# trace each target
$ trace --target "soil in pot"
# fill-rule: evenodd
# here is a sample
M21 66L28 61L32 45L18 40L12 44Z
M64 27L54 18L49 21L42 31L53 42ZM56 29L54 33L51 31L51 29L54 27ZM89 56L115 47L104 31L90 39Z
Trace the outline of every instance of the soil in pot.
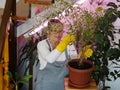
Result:
M85 62L84 62L79 65L79 62L70 62L69 65L74 68L82 70L83 68L83 70L86 69L93 67L92 66L92 65Z
M94 68L94 66L92 62L88 60L84 60L83 64L80 66L78 64L79 59L78 61L78 59L74 59L70 61L69 61L67 65L69 72L69 85L79 88L82 88L88 86L91 78L91 74Z

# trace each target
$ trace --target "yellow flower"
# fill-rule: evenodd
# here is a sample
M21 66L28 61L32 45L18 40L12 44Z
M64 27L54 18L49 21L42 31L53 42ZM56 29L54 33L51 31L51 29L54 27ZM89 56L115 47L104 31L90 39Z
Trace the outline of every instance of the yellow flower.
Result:
M89 57L92 56L93 52L92 48L91 50L91 45L88 45L84 47L82 52L81 50L78 56L79 57L81 57L83 55L84 59L85 57ZM84 53L85 54L83 54L83 53Z
M91 45L88 45L84 47L83 50L87 50L87 49L91 48Z
M89 48L90 49L85 50L84 55L85 57L89 57L92 56L93 52L93 50Z

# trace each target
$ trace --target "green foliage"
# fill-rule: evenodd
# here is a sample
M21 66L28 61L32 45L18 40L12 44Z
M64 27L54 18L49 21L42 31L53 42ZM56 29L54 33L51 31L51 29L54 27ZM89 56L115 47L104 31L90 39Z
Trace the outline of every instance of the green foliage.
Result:
M50 5L48 9L44 10L45 11L41 13L36 16L36 21L37 21L33 27L34 28L35 28L42 24L46 21L50 19L60 15L68 6L72 6L73 4L74 3L78 0L56 0L55 3Z
M92 76L97 82L98 85L99 81L102 81L103 83L103 90L105 90L111 87L107 87L105 84L105 80L111 81L111 80L110 76L114 78L114 80L115 80L120 77L120 72L116 70L112 71L110 71L108 67L110 60L111 62L111 64L115 64L116 66L114 67L119 67L119 64L116 62L120 62L120 39L117 43L114 41L115 39L114 33L115 34L119 33L119 29L115 29L117 28L112 24L117 20L115 19L120 18L120 11L118 10L119 6L112 2L109 2L107 6L108 6L108 10L107 8L103 16L99 18L98 18L97 22L96 26L97 24L96 31L97 29L96 38L96 48L91 59L94 63L95 65L95 69L92 75Z
M76 38L74 43L76 47L77 51L78 55L80 51L84 52L86 52L82 49L88 45L91 45L91 47L93 46L96 40L95 36L96 30L96 21L99 16L97 13L94 13L89 11L85 9L82 9L79 4L77 5L75 6L77 7L71 7L73 6L68 7L66 11L65 9L65 18L64 16L60 16L68 23L69 23L68 29L70 34L73 34ZM85 57L83 54L81 57L85 58ZM82 58L80 59L81 61L79 62L82 62L83 59Z
M32 77L32 75L26 75L21 78L19 78L19 76L16 72L15 74L15 78L13 78L13 75L9 70L7 74L8 74L8 75L15 85L20 83L27 84L28 83L28 79Z
M28 79L32 77L32 75L27 75L23 76L19 81L18 79L18 83L22 83L25 84L29 83L28 80Z
M15 73L15 77L13 79L13 75L9 70L8 73L7 73L10 78L10 80L14 83L16 90L18 90L18 84L23 83L21 84L25 84L29 83L29 79L32 78L32 75L26 75L21 78L19 78L19 76L17 72Z
M34 36L35 35L29 36L27 43L25 44L26 45L21 48L21 50L20 48L21 52L18 62L18 68L23 66L28 60L29 62L29 63L26 68L24 74L25 76L27 72L29 69L31 65L32 67L37 59L38 61L37 54L37 45L39 41L47 37L45 35L41 37L38 33L36 33L38 36L37 40Z

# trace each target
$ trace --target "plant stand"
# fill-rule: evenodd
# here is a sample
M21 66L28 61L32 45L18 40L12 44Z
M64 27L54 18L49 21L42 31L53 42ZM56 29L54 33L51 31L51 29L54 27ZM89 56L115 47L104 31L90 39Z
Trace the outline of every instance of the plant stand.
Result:
M96 85L95 80L91 79L90 82L90 83L87 87L79 89L68 85L68 80L70 79L66 78L64 80L65 90L97 90L97 86Z

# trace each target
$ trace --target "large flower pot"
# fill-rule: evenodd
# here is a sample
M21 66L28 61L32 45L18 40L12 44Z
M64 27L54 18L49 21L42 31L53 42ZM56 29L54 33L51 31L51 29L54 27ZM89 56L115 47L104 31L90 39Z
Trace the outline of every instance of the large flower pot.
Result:
M86 69L78 69L71 67L71 64L75 62L78 62L78 59L74 59L70 61L69 61L67 65L69 72L69 80L68 84L75 87L79 88L83 88L89 85L90 80L91 78L91 74L94 68L94 64L90 61L89 60L85 60L82 62L87 62L85 63L89 64L90 67Z

